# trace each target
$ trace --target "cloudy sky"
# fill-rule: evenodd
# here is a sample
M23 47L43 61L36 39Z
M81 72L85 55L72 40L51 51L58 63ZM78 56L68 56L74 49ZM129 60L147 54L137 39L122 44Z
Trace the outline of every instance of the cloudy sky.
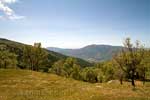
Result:
M75 48L79 48L91 44L101 44L118 45L122 45L123 39L127 37L131 37L133 41L139 40L147 46L150 46L150 0L0 0L0 38L5 38L29 44L33 44L35 42L41 42L44 47L52 47Z

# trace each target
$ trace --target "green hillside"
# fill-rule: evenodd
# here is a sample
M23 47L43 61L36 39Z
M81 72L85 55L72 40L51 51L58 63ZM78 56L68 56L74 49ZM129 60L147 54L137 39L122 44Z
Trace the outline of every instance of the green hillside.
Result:
M120 85L120 84L116 82L114 83L100 83L94 84L82 82L67 78L65 78L52 74L37 72L25 70L20 70L4 69L0 69L0 100L150 100L150 83L146 83L144 87L141 82L136 82L137 86L136 90L133 91L132 86L129 85L129 83L124 83L124 85Z
M24 46L28 45L26 44L21 43L14 41L9 40L1 38L0 39L0 50L7 50L11 52L16 54L19 62L18 65L19 66L21 66L21 59L19 58L21 58L23 54L23 50ZM47 53L48 51L49 59L50 59L52 64L57 61L60 60L65 59L69 56L66 56L62 54L52 51L50 51L46 49L43 48L43 51L44 49ZM83 67L89 66L93 65L92 64L84 60L77 58L77 60L80 66L81 65Z
M21 43L14 41L9 40L1 38L0 39L0 48L4 47L5 49L11 51L11 52L15 52L16 50L16 53L20 52L22 52L22 50L26 44ZM47 50L51 56L52 55L54 58L59 59L65 58L67 57L63 55L55 52L53 51L49 51ZM18 51L19 52L17 52L17 51Z

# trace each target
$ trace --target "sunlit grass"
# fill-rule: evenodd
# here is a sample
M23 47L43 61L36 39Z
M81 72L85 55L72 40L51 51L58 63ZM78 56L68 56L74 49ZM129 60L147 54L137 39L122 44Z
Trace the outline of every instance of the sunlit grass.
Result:
M93 84L80 81L77 81L69 78L65 78L52 74L36 72L26 70L22 70L0 69L0 100L150 100L150 82L147 82L144 86L142 85L144 84L136 82L138 83L136 88L134 91L130 83L126 82L125 81L123 85L121 85L118 83L109 83L111 84L105 83L99 83Z

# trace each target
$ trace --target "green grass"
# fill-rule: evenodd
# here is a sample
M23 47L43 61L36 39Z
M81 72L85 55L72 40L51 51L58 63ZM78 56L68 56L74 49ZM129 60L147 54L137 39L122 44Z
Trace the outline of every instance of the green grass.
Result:
M94 84L82 82L67 78L65 78L52 74L37 72L36 72L25 70L0 69L0 100L150 100L150 83L146 83L143 87L142 83L138 82L135 90L133 90L131 85L129 84L131 83L124 82L123 86L118 83L109 83L111 84L105 83L98 83Z

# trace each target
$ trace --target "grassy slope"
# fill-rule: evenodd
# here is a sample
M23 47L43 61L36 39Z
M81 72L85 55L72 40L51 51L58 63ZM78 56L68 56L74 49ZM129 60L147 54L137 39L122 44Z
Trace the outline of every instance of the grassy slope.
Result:
M36 72L29 71L25 70L13 70L9 69L5 70L4 69L0 69L0 100L150 100L150 83L146 83L145 87L140 84L139 84L136 91L133 91L129 83L126 83L122 86L116 83L117 84L109 84L107 83L103 84L97 83L99 84L93 84L72 80L74 79L68 79L51 74Z

